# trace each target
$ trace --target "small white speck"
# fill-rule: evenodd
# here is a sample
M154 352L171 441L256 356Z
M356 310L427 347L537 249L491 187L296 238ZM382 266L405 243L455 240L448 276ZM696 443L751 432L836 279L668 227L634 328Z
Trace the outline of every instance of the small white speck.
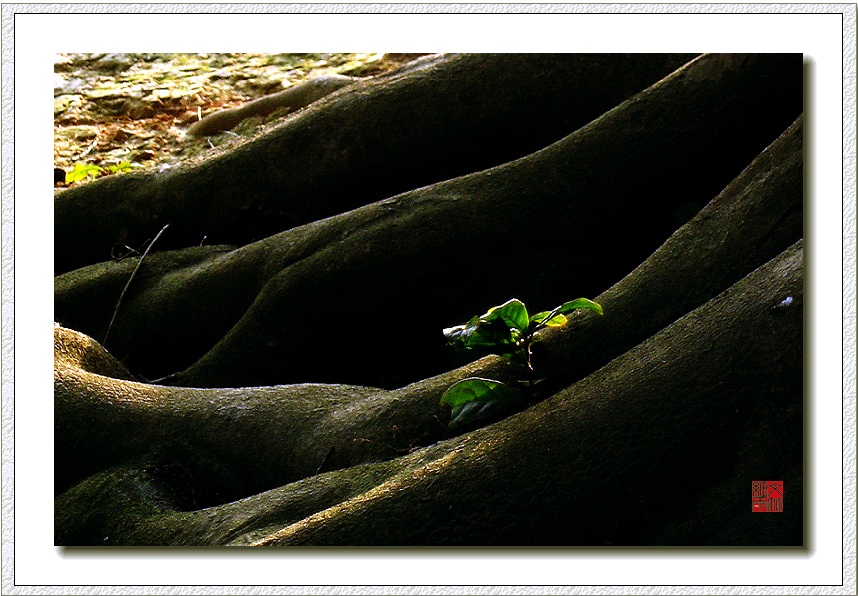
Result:
M787 296L780 304L781 307L786 307L792 304L793 300L793 296Z

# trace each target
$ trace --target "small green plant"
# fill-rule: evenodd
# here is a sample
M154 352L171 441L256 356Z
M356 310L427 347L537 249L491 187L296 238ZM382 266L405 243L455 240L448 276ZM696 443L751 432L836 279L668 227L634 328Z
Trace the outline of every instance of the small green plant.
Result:
M112 164L107 166L107 172L110 174L116 174L122 172L127 172L133 169L133 167L131 163L127 161L123 161L116 164Z
M71 171L67 172L65 182L69 184L83 180L87 178L95 178L103 174L104 170L99 166L91 164L76 163Z
M507 358L525 370L532 386L534 370L532 359L532 345L541 338L536 333L548 327L563 327L567 322L566 314L579 309L588 309L602 315L602 306L584 297L563 304L551 310L529 315L525 304L517 299L512 299L499 306L489 309L485 314L471 318L466 324L444 329L444 335L448 343L456 349L484 354L494 353ZM454 432L470 426L476 422L514 411L522 407L527 401L516 390L505 384L495 380L472 377L455 383L442 395L441 404L453 408L448 430Z
M76 163L71 171L66 173L65 182L69 184L83 180L87 178L96 178L100 176L130 171L133 167L128 161L123 161L116 164L109 165L105 168L97 165L92 164Z

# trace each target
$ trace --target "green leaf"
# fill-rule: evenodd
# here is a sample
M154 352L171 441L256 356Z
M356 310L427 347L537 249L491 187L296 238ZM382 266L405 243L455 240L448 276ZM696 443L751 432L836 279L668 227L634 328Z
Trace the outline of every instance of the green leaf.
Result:
M463 348L467 344L468 338L475 330L479 322L478 317L474 317L466 324L443 329L443 334L450 345L461 345Z
M549 320L544 323L547 327L561 327L566 324L568 319L562 314L557 314Z
M516 338L521 334L515 329L511 328L505 320L499 318L488 322L482 321L481 320L474 333L474 341L479 341L479 346L487 346L510 347L514 345Z
M536 322L542 322L550 313L550 311L542 311L531 316L529 320L531 323Z
M109 165L106 170L111 174L117 174L115 173L130 171L132 168L132 164L127 161L123 161L114 165Z
M452 409L448 431L455 432L472 427L477 423L501 418L521 409L527 403L514 389L500 382L487 379L472 377L458 382L451 386L444 394L441 399L441 405L449 405Z
M544 311L530 317L530 329L535 327L534 323L550 327L561 327L566 324L567 318L561 314L557 314L548 321L544 322L546 318L551 314L551 311Z
M475 377L472 377L459 381L446 390L441 399L441 405L448 405L452 407L458 406L473 400L484 399L494 390L496 386L502 386L503 384L499 382Z
M493 308L480 318L482 321L489 322L499 318L503 320L509 327L517 329L523 333L526 331L529 321L528 313L524 303L514 298L501 305Z
M484 321L475 316L467 324L444 329L443 333L448 343L457 349L470 350L480 350L487 353L496 353L503 354L514 349L518 331L513 332L505 320L499 317L489 321Z
M587 309L592 310L601 315L603 312L601 305L595 302L585 298L579 298L565 303L560 307L558 312L564 314L577 309Z
M82 180L88 177L94 178L104 173L103 169L97 165L77 163L71 171L66 173L66 184L68 184Z

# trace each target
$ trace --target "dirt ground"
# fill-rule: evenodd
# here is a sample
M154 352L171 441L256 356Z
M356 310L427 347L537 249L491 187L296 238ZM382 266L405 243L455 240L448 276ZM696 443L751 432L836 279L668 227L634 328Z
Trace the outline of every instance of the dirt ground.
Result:
M357 76L372 76L396 69L420 55L374 53L320 54L59 54L55 60L54 77L54 146L55 186L62 187L83 183L93 178L144 168L167 168L177 163L200 160L237 146L277 125L285 117L285 112L276 112L265 118L250 118L231 131L204 138L194 138L184 134L189 125L203 116L220 109L234 107L316 76L335 73Z

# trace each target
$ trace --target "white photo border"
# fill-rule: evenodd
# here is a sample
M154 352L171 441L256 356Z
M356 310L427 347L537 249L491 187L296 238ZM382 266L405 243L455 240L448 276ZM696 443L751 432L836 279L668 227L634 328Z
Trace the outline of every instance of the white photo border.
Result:
M3 4L2 9L2 432L2 594L140 594L197 594L508 594L646 594L770 594L855 592L855 4L200 4ZM52 145L51 79L54 53L79 51L252 52L317 51L625 51L804 52L808 106L806 139L808 275L815 307L806 320L806 366L810 373L806 443L810 542L807 551L737 549L720 551L548 549L523 550L367 549L282 549L262 552L248 549L64 549L53 546L52 469L52 358L52 196L41 182ZM830 509L838 509L839 523L832 525Z

